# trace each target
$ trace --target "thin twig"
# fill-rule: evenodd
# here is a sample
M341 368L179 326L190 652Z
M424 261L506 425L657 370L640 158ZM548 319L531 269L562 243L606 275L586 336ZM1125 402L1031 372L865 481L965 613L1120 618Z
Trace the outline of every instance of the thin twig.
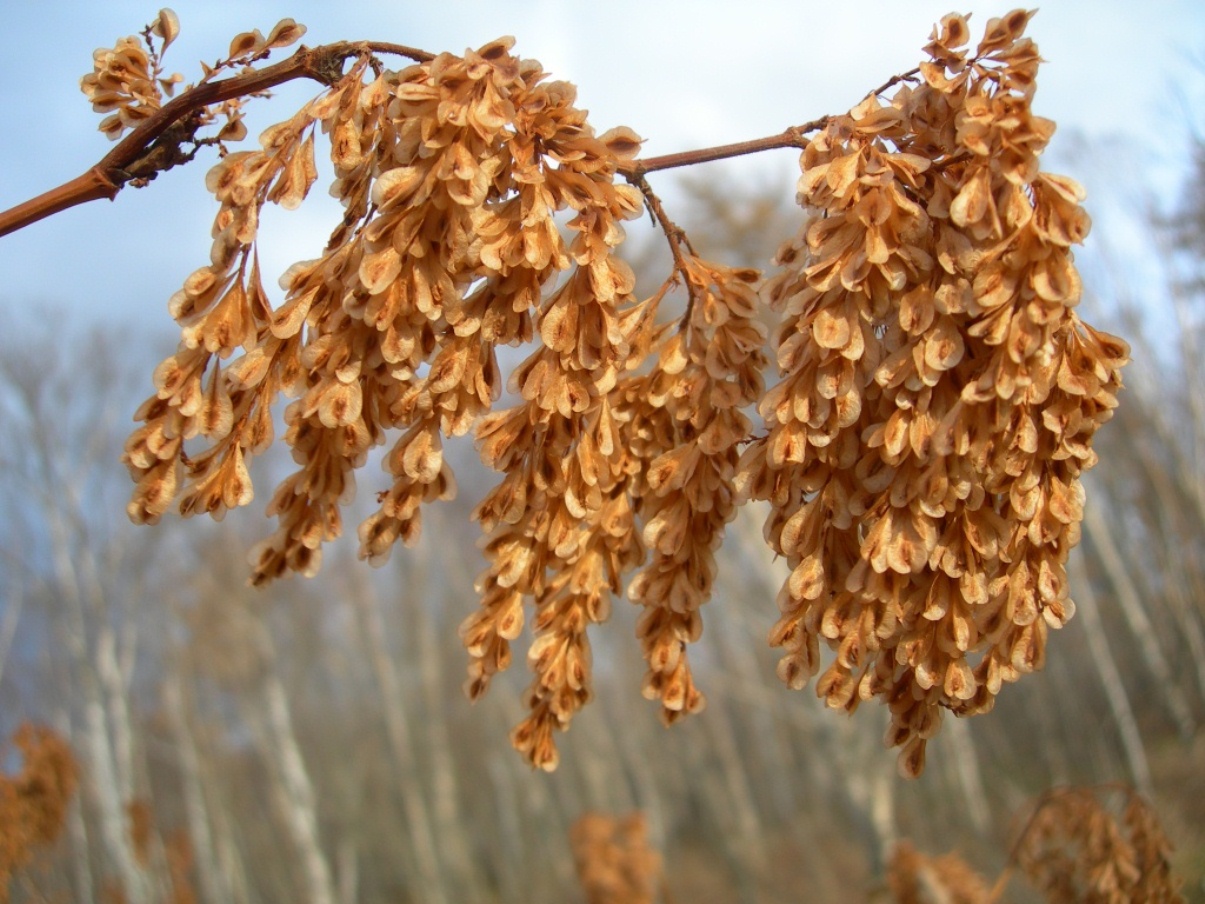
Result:
M169 167L183 160L184 154L155 144L173 125L191 118L212 104L261 92L291 80L309 78L329 86L337 81L348 58L359 55L397 54L422 63L434 59L434 54L396 43L368 41L351 42L345 41L312 48L300 47L290 58L271 66L216 81L200 83L168 103L129 134L103 159L81 176L0 214L0 237L76 205L104 198L112 200L136 172L143 182L154 176L146 171L147 157L158 148ZM763 138L621 163L618 171L634 183L648 173L783 148L804 148L809 134L825 127L830 119L826 116ZM918 68L891 78L871 94L879 94L900 82L911 79L919 72ZM184 138L195 133L186 129L180 131Z
M920 73L920 68L916 67L906 72L893 76L877 88L868 93L866 97L881 95L889 89L902 82L914 80Z
M683 246L691 257L698 257L685 232L669 218L662 203L651 187L643 174L625 174L628 181L640 190L650 213L661 228L667 239L673 260L672 274L667 282L674 281L680 273L687 290L688 296L687 307L682 319L683 329L689 324L695 301L696 291L694 284L689 276Z
M693 165L781 148L804 148L807 142L805 136L824 127L828 121L828 117L822 117L805 124L789 128L781 133L763 138L691 151L681 152L623 163L617 169L630 180L655 171Z
M277 64L224 79L199 84L170 101L137 127L86 173L0 214L0 237L74 206L102 198L112 200L136 171L140 179L149 177L144 167L138 167L156 147L156 141L175 125L194 117L208 106L235 98L255 94L295 79L308 78L329 86L338 81L347 58L374 53L400 54L420 62L432 60L433 54L393 43L362 41L334 43L313 48L301 47L289 58ZM164 161L177 159L177 155L164 150Z

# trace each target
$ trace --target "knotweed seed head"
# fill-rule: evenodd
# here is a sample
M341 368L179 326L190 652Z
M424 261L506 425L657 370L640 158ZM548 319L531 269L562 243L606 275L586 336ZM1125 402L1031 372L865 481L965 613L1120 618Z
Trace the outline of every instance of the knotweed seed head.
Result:
M782 380L759 405L769 432L744 451L740 481L746 495L772 501L766 537L793 569L778 598L782 614L770 641L785 650L778 674L796 688L821 670L820 639L837 653L816 686L831 707L853 711L861 701L880 696L892 712L888 743L902 747L901 769L917 775L944 708L961 715L989 710L1003 683L1042 666L1048 628L1059 628L1072 613L1064 565L1082 516L1081 470L1091 464L1090 436L1111 415L1127 353L1124 343L1091 330L1074 312L1080 287L1069 249L1088 229L1078 185L1038 172L1037 159L1054 125L1029 113L1036 53L1021 33L1027 14L992 21L975 56L958 49L966 40L965 20L950 16L935 33L922 85L901 88L887 105L873 95L844 117L834 117L803 151L799 200L816 214L799 238L779 256L784 268L769 282L768 297L785 316L775 339Z
M993 900L988 883L967 864L956 852L937 857L930 857L919 851L908 842L902 840L893 847L887 869L887 883L892 893L894 904L921 904L932 901L943 901L952 904L989 904Z
M1186 901L1169 866L1172 847L1151 805L1131 788L1118 786L1114 787L1057 789L1039 798L1014 847L1014 860L1030 883L1052 901L1097 901L1109 904L1138 901L1147 904L1176 904Z
M77 787L78 767L69 745L56 733L46 728L23 723L13 736L13 744L20 752L23 761L21 771L14 775L0 775L0 901L8 901L9 877L28 862L38 848L52 844L61 833L66 821L68 807Z
M642 813L636 812L623 817L613 817L600 813L587 813L576 821L569 832L577 874L588 904L650 904L657 899L662 869L661 856L652 849L647 836L646 820Z
M637 631L646 664L643 689L669 723L705 706L687 652L701 634L725 526L745 499L768 500L767 543L790 564L769 642L783 650L777 674L796 689L812 680L829 706L850 711L873 697L887 704L904 773L916 776L945 709L964 716L990 710L1003 684L1043 665L1047 633L1073 614L1064 565L1083 516L1082 472L1096 461L1090 442L1115 408L1126 344L1081 322L1072 248L1089 230L1079 185L1038 168L1054 124L1031 113L1039 56L1024 32L1029 12L992 19L975 51L963 16L942 19L916 72L812 130L801 157L798 200L812 214L800 234L782 247L771 278L702 261L647 186L631 129L595 133L570 84L551 80L537 62L513 56L511 37L390 71L363 45L319 96L261 135L258 148L224 151L205 181L218 203L210 258L168 302L182 342L159 367L124 456L136 486L128 511L134 521L154 522L170 509L219 517L254 498L248 463L274 442L273 404L285 396L283 439L297 465L268 502L278 529L251 550L253 584L317 571L372 449L389 441L376 509L358 528L361 557L377 565L420 536L423 505L457 493L444 441L470 433L499 482L475 508L487 564L477 582L481 606L461 624L472 699L512 662L512 645L530 627L528 712L511 739L533 766L556 767L555 736L593 696L590 631L623 593L642 608ZM277 304L264 288L256 249L264 204L298 207L317 180L318 132L328 136L334 195L345 210L321 253L288 269ZM143 46L129 41L99 55L84 89L118 130L154 114L160 102L156 36L169 43L179 25L163 13ZM648 299L636 298L634 272L620 255L624 224L647 206L666 231L675 258L671 277ZM218 70L249 67L302 34L288 19L271 31L239 34ZM201 124L226 116L218 141L238 138L242 116L238 98L202 111ZM675 323L657 318L672 283L687 289L687 313ZM527 356L506 375L498 346L524 347ZM763 300L781 315L772 338L763 326ZM773 358L781 379L767 390L763 371Z

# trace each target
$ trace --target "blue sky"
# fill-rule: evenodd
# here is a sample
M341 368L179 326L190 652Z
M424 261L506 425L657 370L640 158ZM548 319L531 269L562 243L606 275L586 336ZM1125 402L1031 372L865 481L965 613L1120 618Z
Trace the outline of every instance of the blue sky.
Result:
M766 0L615 0L605 3L533 0L518 4L475 2L248 2L225 4L181 1L174 4L183 32L167 56L168 68L195 79L198 60L221 57L235 32L257 27L264 32L287 15L309 26L306 44L369 37L440 51L480 45L502 34L513 34L520 54L538 58L555 76L573 81L599 130L626 123L647 139L646 156L768 135L820 115L847 109L868 89L915 64L933 23L952 8L952 0L793 2ZM1181 172L1187 128L1204 93L1205 43L1205 5L1196 0L1150 0L1144 2L1054 0L1043 5L1029 28L1047 62L1040 76L1037 111L1059 122L1050 168L1068 171L1089 186L1091 210L1124 207L1116 198L1148 180L1165 190ZM115 323L150 322L168 330L166 302L188 272L207 261L213 202L202 186L210 160L164 175L146 190L122 192L115 202L94 202L0 239L0 304L13 309ZM159 7L120 0L100 3L6 0L0 13L0 115L11 133L0 145L0 210L84 172L110 149L77 83L91 68L91 51L141 29ZM277 244L264 252L268 272L317 254L332 219L329 208L309 203L276 224ZM793 194L794 153L782 151L715 168L716 178L756 171L783 176L783 192ZM315 89L288 87L249 121L253 132L289 114L289 99ZM973 33L1010 5L975 1L958 7L971 12ZM1096 151L1081 172L1062 156L1074 146ZM661 175L656 185L672 197L673 176Z

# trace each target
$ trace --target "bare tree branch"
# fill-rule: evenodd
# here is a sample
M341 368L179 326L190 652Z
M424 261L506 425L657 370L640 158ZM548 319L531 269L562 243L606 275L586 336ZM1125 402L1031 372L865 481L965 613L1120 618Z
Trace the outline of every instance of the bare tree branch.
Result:
M334 84L342 74L344 63L351 57L375 53L399 54L420 62L432 60L433 54L392 43L366 41L352 42L344 41L312 48L301 47L288 59L265 68L210 82L202 82L168 103L134 130L87 172L55 188L0 214L0 237L79 204L102 199L114 199L123 186L134 178L147 179L191 157L180 146L195 135L196 119L206 107L230 99L252 95L296 79L308 78L326 85Z

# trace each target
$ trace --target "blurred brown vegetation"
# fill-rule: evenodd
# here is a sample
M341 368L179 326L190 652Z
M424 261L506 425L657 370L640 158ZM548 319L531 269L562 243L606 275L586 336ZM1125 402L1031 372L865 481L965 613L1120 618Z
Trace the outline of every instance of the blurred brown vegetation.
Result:
M24 723L17 730L12 740L23 761L21 771L12 777L0 775L0 903L5 904L9 901L9 883L14 873L26 867L38 850L55 842L62 831L68 806L76 787L77 766L68 744L52 730Z
M1008 863L1014 813L1050 786L1121 781L1149 795L1165 825L1188 900L1205 901L1205 386L1200 370L1205 334L1205 238L1200 195L1185 194L1183 217L1150 224L1158 279L1127 282L1104 262L1083 256L1095 318L1114 318L1135 349L1117 421L1098 440L1101 463L1089 478L1083 545L1071 561L1077 617L1055 637L1046 671L1004 692L994 713L971 723L949 718L919 781L897 780L878 712L835 720L812 695L780 688L765 640L783 570L761 541L762 513L752 505L732 524L695 669L711 694L705 715L667 731L640 698L634 611L617 607L622 628L596 641L597 701L564 740L557 774L531 773L502 739L522 710L522 676L502 676L494 693L471 708L462 696L463 656L455 627L476 604L471 577L481 568L464 502L433 509L418 547L375 572L354 565L354 550L343 547L316 578L250 591L242 581L255 518L139 529L124 523L125 476L117 465L133 382L146 371L137 336L71 336L26 325L7 334L0 352L1 496L0 731L7 737L23 719L49 723L69 741L80 767L80 792L64 813L61 839L12 891L14 901L101 900L107 891L128 902L450 902L609 900L579 890L570 829L586 812L642 812L644 838L664 858L663 901L840 902L884 896L895 843L908 838L916 851L954 851L983 875L998 875ZM773 195L687 181L674 207L702 253L738 264L761 264L799 212L777 185ZM472 447L453 445L448 452L466 484L474 479ZM97 343L120 343L126 354L98 354ZM1012 886L1004 900L1040 900Z

